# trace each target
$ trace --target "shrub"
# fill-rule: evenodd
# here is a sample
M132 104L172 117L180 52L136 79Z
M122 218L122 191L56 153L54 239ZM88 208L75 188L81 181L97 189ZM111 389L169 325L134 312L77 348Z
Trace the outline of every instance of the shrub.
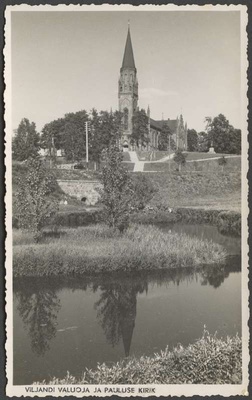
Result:
M30 158L27 163L27 171L23 176L19 178L18 189L14 198L14 206L16 213L16 218L18 221L18 226L22 229L27 229L31 230L35 241L39 241L41 234L41 229L56 212L58 208L58 203L57 199L51 196L57 186L57 182L51 172L46 168L41 160L37 157L33 158Z
M222 167L222 173L224 168L224 167L227 163L227 158L226 160L225 156L223 156L219 158L218 161L218 165Z
M153 197L156 191L156 189L154 185L150 179L146 176L142 174L135 174L133 177L134 203L134 207L138 209L143 209L149 202Z
M173 160L178 166L180 172L181 170L182 165L184 165L186 161L186 154L183 153L181 149L178 149L175 153L174 158L173 156Z

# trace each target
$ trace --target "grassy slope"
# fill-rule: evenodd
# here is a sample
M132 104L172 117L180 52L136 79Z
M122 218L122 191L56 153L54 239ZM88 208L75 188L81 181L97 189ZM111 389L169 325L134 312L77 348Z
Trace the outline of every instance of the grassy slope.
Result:
M167 348L151 357L143 356L139 358L129 358L108 366L104 364L100 365L94 370L86 370L83 374L81 379L77 379L69 374L63 379L53 378L49 383L50 385L57 384L166 384L240 384L242 380L242 340L237 336L225 339L220 339L204 331L203 337L185 348L179 345L170 352ZM39 384L45 384L45 381Z
M109 271L121 271L150 270L157 269L198 267L204 264L218 263L224 261L226 254L222 247L214 243L197 239L181 234L174 234L164 233L156 227L150 226L132 225L123 235L102 225L94 225L75 229L67 229L59 239L48 236L39 244L33 244L31 234L24 234L19 231L14 231L13 266L14 276L32 276L53 275L77 273L97 273Z
M198 163L199 164L209 164L213 166L205 171L189 172L184 171L180 174L174 171L170 174L167 163L146 164L145 167L152 166L152 168L161 167L162 173L147 173L144 175L149 177L157 188L157 192L152 200L151 205L167 205L170 207L197 207L206 209L229 210L241 212L241 183L240 162L239 158L228 159L228 163L223 173L217 163L213 161ZM57 170L57 179L85 179L86 172L78 170ZM15 193L17 182L17 177L25 171L25 166L13 164L13 192ZM67 197L72 211L75 211L74 206L77 206L76 210L85 208L82 203L67 196L62 197ZM97 173L92 174L88 171L89 179L97 179ZM124 163L132 169L133 163ZM59 197L63 195L59 188ZM67 211L68 206L64 206L64 210ZM187 164L193 167L193 163Z
M146 174L153 182L157 189L156 193L151 201L151 205L155 206L162 205L167 205L170 207L197 207L209 209L241 211L241 177L240 172L234 173L221 173L217 174L205 173L198 172L200 173L180 173L162 173L164 174L154 173Z

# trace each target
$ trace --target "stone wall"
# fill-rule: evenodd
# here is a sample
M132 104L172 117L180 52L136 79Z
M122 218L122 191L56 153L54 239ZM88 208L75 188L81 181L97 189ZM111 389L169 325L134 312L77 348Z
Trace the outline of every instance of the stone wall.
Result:
M89 205L93 205L97 203L99 199L100 196L98 192L98 189L102 187L101 183L98 181L94 181L74 180L57 180L58 183L62 190L67 194L71 196L75 197L80 200L86 198L85 204Z

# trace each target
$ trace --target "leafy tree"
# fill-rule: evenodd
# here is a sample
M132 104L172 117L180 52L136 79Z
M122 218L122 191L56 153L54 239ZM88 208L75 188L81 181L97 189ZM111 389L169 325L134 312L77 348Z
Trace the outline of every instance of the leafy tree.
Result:
M186 155L181 151L183 150L179 149L175 152L174 158L173 159L175 163L177 163L179 170L180 172L181 170L182 165L184 165L186 161Z
M117 146L113 145L104 150L104 156L105 164L102 170L101 180L103 185L103 189L101 195L101 201L104 206L104 215L106 223L111 227L119 229L122 233L128 226L130 213L132 205L134 193L132 182L129 174L122 164L122 153Z
M189 151L193 152L198 151L198 135L195 129L188 129L187 134L187 141L188 151Z
M85 124L88 120L88 113L84 110L74 113L70 113L65 115L65 120L63 137L62 144L65 155L68 160L77 161L85 157L86 153L86 131Z
M201 152L207 152L209 150L210 144L208 136L209 135L205 132L203 131L198 133L198 151Z
M57 184L54 175L47 169L42 161L38 158L29 158L27 162L27 172L19 179L18 186L19 186L14 200L17 220L20 228L23 229L27 229L33 232L35 242L38 242L41 237L41 230L48 220L51 217L55 214L58 208L58 201L51 196L54 191Z
M18 161L22 161L26 160L30 157L38 155L40 148L40 139L39 135L36 130L36 126L34 122L30 122L27 118L23 118L18 127L17 132L12 142L12 146L13 158Z
M222 168L222 173L224 169L224 167L227 163L227 159L223 156L218 159L218 163Z
M230 146L230 153L239 154L241 153L241 130L239 129L234 129L234 131L231 139Z
M148 144L149 140L148 123L148 117L144 109L140 109L142 110L137 110L134 114L132 121L133 128L132 129L132 133L130 136L130 140L131 144L140 147L140 146L144 146L144 147Z
M62 118L61 118L46 124L43 128L40 140L41 144L41 148L42 148L48 151L48 155L46 156L49 158L50 162L55 162L56 156L56 150L63 148L62 140L64 132L65 122L66 121Z
M217 117L213 118L209 124L208 134L213 144L214 148L217 153L234 153L239 154L241 150L241 143L240 139L241 131L234 128L223 114L219 114Z
M99 164L101 159L102 152L107 148L112 145L118 145L122 132L122 113L117 111L113 113L113 112L102 111L98 114L97 110L93 109L91 113L91 121L90 146L90 155L91 159Z

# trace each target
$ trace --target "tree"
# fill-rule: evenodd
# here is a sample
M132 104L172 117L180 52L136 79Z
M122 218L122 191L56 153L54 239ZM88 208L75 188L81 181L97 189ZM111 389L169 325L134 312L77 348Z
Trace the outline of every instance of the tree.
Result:
M42 133L40 138L41 148L42 148L48 151L47 157L49 158L50 162L55 162L56 158L56 150L63 148L62 140L65 126L65 119L61 118L46 124L45 125L42 130Z
M17 193L14 199L16 211L16 215L20 229L29 229L33 234L35 242L38 242L41 237L41 229L56 212L58 208L58 202L52 195L57 184L55 177L45 166L43 162L37 157L28 159L27 164L27 171L19 180Z
M198 151L198 135L195 129L188 129L187 134L187 146L188 146L187 150L193 152Z
M91 159L99 164L101 159L102 152L107 148L112 145L118 145L122 132L122 113L117 111L113 112L102 111L98 114L97 110L93 109L91 113L91 124L90 143L90 155Z
M224 169L224 167L227 163L227 161L225 157L223 156L219 158L218 159L218 163L222 168L222 173Z
M101 195L101 201L104 206L104 215L106 223L111 227L119 229L122 233L128 226L130 213L132 205L134 193L132 182L129 174L122 164L122 153L117 146L113 145L104 150L104 156L105 164L102 170L101 180L103 185L103 189Z
M13 159L18 161L22 161L26 160L30 157L38 155L40 148L40 138L38 133L36 130L36 126L34 122L30 122L27 118L23 118L18 127L16 135L13 139L12 145Z
M198 133L198 151L201 152L207 152L209 150L210 144L209 140L208 135L206 132L202 131Z
M209 124L208 134L213 144L214 148L217 153L226 153L239 154L241 150L241 138L240 140L241 131L234 128L223 114L219 114L217 117L213 118Z
M83 110L78 112L66 114L64 120L64 129L62 141L63 150L67 159L73 161L78 161L83 158L86 154L86 131L85 124L88 120L88 116L87 111Z
M133 128L132 129L132 133L130 136L130 141L132 145L136 145L138 147L142 146L144 147L148 144L149 140L148 121L148 117L144 109L143 109L136 111L133 116L132 121Z
M167 123L165 121L162 125L162 127L158 140L158 150L162 151L166 151L168 149L169 145L169 138L170 136L170 141L172 140L171 136L172 134L170 129Z
M181 170L182 165L184 165L186 161L186 155L181 151L183 150L179 149L175 152L174 158L173 159L175 163L177 163L179 170L180 172Z

